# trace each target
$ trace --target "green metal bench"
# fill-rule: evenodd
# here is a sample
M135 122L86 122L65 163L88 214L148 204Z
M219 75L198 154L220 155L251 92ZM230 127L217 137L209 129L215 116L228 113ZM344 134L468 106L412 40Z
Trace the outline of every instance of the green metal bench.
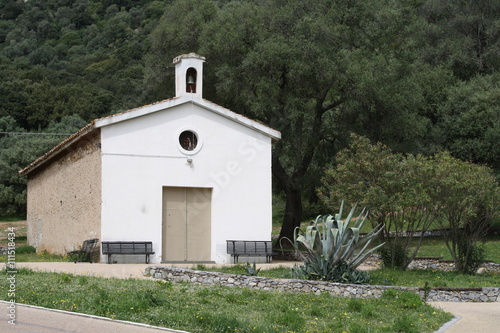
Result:
M234 257L234 263L238 263L238 259L239 255L252 257L253 256L265 256L268 263L272 261L272 256L278 254L273 251L272 241L255 241L233 240L227 240L227 253Z
M146 255L146 263L149 264L149 255L156 253L152 250L153 246L151 241L138 242L136 241L119 241L117 242L102 242L102 254L108 255L108 264L111 264L111 257L113 254L128 255Z

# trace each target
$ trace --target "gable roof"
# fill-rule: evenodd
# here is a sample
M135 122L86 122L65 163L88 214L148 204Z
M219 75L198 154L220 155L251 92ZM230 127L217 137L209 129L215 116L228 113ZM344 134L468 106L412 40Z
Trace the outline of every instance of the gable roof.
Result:
M280 132L251 119L234 112L210 101L201 98L184 96L180 96L158 102L130 110L110 116L95 120L95 126L98 128L114 124L139 117L167 109L187 103L191 103L201 107L209 111L231 120L243 126L250 128L267 136L274 140L278 140L282 138Z
M273 140L277 140L281 139L281 133L256 121L250 119L214 103L201 98L181 96L172 98L129 110L109 116L97 119L93 121L60 143L20 171L19 175L27 175L38 168L47 164L57 157L65 154L71 146L77 144L85 137L92 135L99 131L101 127L109 126L118 123L164 110L187 103L192 103L201 107L209 111L236 122L243 126L252 129L269 137Z

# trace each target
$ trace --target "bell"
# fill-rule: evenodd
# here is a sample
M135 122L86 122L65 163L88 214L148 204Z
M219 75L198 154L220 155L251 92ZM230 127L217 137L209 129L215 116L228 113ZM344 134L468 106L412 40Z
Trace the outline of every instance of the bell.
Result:
M187 84L190 85L195 84L195 83L194 79L192 75L189 75L188 77Z

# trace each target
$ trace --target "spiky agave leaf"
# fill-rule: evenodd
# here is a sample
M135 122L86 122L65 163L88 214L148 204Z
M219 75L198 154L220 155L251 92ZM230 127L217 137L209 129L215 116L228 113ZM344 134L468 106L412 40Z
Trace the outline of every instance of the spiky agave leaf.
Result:
M367 235L361 236L360 231L368 216L368 212L364 208L354 221L354 226L350 227L355 211L353 206L346 219L342 220L343 201L339 211L334 217L331 215L318 215L314 221L308 226L305 233L298 230L294 231L295 245L296 250L301 243L307 251L307 255L300 255L304 260L304 267L303 272L309 272L316 277L325 278L340 274L339 270L344 268L351 272L357 267L371 254L384 244L381 244L369 250L369 246L382 229L382 226L378 226L368 233Z
M371 243L378 235L383 229L383 225L379 225L369 233L359 242L359 246L363 246L356 256L352 259L350 263L353 268L357 268L366 258L384 245L386 243L382 243L374 247L367 251L368 248Z
M355 224L354 222L354 227L356 227L360 229L362 229L362 225L363 226L365 221L366 221L368 215L368 211L365 209L363 209L361 213L360 213L356 219ZM365 212L366 210L366 214Z

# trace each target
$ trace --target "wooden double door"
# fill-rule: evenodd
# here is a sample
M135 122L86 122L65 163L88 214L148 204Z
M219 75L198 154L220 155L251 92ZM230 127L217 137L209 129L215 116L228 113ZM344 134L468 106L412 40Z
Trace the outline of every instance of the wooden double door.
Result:
M208 188L168 187L163 187L162 248L162 262L207 262L211 261L211 202L212 190Z

